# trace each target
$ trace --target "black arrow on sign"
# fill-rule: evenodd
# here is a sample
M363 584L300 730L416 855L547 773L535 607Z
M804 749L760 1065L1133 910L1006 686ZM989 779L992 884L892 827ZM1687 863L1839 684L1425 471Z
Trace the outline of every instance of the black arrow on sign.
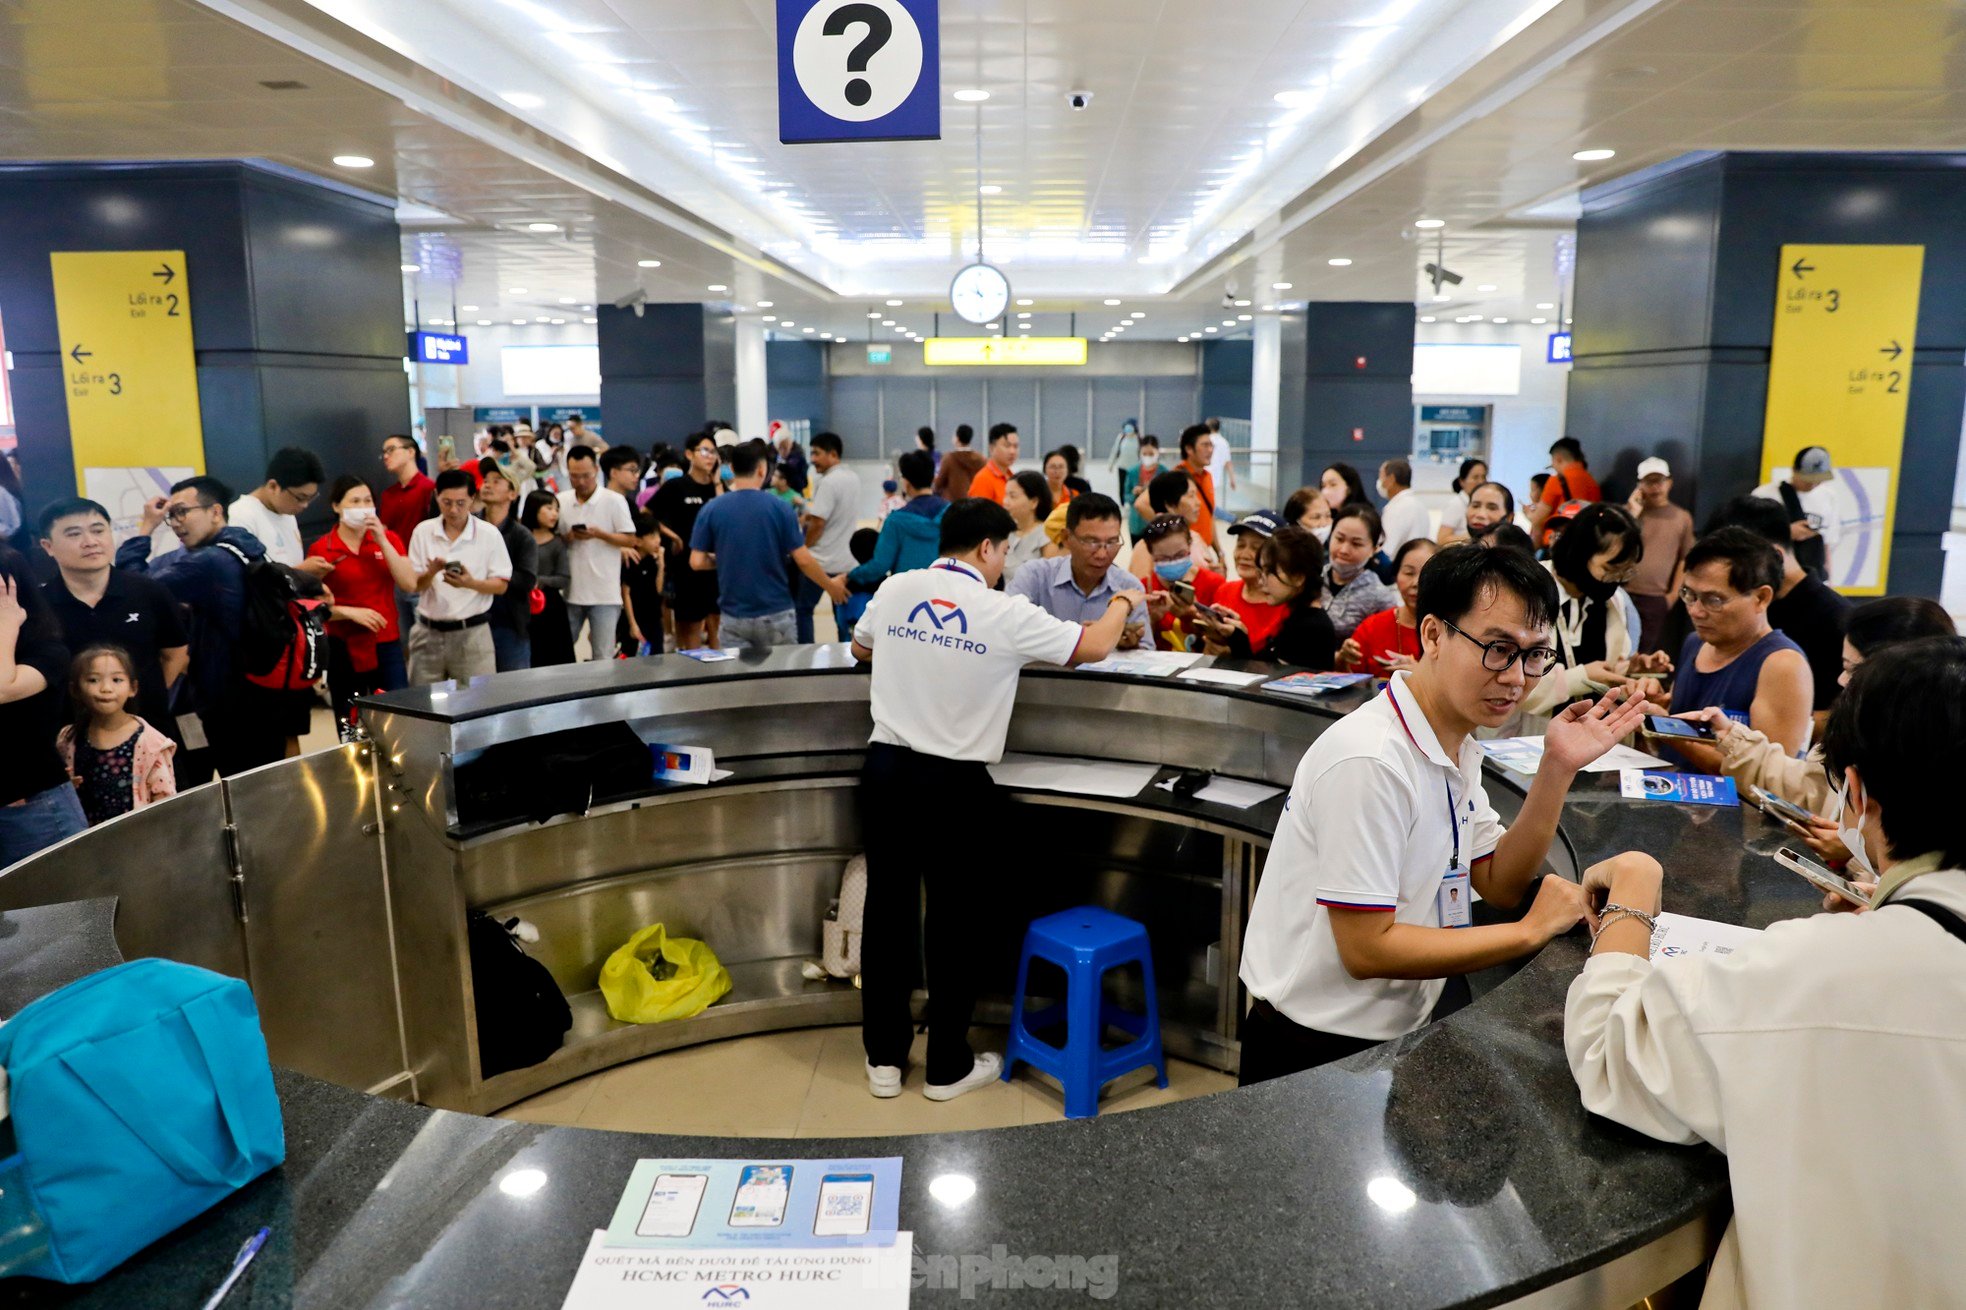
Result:
M1904 353L1902 345L1894 339L1889 348L1880 348L1879 353L1883 353L1888 355L1890 359L1894 361Z
M152 272L151 276L162 279L165 285L170 285L175 276L175 270L165 263L160 266L160 270Z
M70 352L71 357L79 366L85 357L92 357L93 352L84 351L78 342Z
M1804 273L1815 271L1815 266L1806 264L1800 256L1793 266L1791 270L1800 281Z

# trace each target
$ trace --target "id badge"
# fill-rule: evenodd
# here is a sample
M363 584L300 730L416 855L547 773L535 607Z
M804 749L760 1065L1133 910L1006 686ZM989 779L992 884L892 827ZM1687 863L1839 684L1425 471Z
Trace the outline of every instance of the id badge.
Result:
M1437 904L1440 926L1450 928L1463 928L1472 925L1471 907L1472 893L1470 876L1466 870L1458 870L1444 875L1437 894Z

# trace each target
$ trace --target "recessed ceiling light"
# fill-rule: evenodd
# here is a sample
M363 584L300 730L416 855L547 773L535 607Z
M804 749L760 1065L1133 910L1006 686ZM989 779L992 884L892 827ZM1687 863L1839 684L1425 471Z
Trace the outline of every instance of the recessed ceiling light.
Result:
M1272 289L1279 291L1287 291L1293 288L1293 284L1288 282L1277 282L1272 284Z
M1314 104L1320 97L1320 92L1313 90L1285 90L1275 94L1273 98L1275 102L1289 108L1301 108Z
M1206 334L1215 334L1220 330L1212 325L1203 329Z
M1222 320L1222 326L1234 327L1236 321L1235 319Z
M888 319L880 321L882 326L891 328L897 325L895 320Z
M899 299L889 299L885 301L887 306L892 307L899 307L903 305L903 300Z
M459 308L464 312L476 312L480 307L476 305L464 305Z
M408 274L419 273L422 267L418 264L404 263L400 265L402 273Z
M1350 266L1353 262L1350 258L1340 257L1334 257L1327 260L1328 265L1334 267L1345 267Z
M550 322L554 325L563 325L568 321L564 318L553 318Z
M477 320L477 326L488 326L492 325L492 320Z
M1143 319L1147 316L1145 312L1141 311L1135 311L1130 313L1129 318L1136 320Z
M1248 314L1245 314L1237 316L1237 321L1242 322L1247 322L1252 321L1252 316Z
M593 325L597 323L598 321L596 317L589 316L582 319L583 324Z
M1123 302L1119 299L1109 299L1104 299L1103 303L1107 306L1120 306Z
M1597 162L1610 159L1615 157L1616 150L1599 148L1578 151L1572 154L1573 160L1580 162Z
M867 313L867 318L871 320L879 320L883 315L877 311Z
M533 321L536 323L548 323L552 320L547 316L536 316Z
M1534 307L1539 310L1549 310L1555 307L1553 303L1549 302L1539 302Z
M517 326L525 326L527 322L525 319L512 320L512 325Z
M538 108L544 104L544 98L537 94L528 92L504 92L499 94L501 99L515 107L527 109Z
M768 309L774 307L774 302L769 300L761 300L756 302L756 307L762 309Z
M1234 303L1236 307L1242 308L1250 306L1252 302L1248 299L1237 299Z
M1510 321L1507 317L1501 316L1497 316L1492 321L1498 324L1504 324Z
M558 303L565 305L571 305L577 303L574 297L560 297Z
M1028 323L1020 323L1018 326L1020 331L1027 331L1031 330L1031 325Z
M524 287L510 287L507 294L520 295L528 294L528 289Z
M969 88L956 90L953 95L956 100L971 103L987 101L992 93L982 89Z
M1028 319L1032 317L1032 315L1028 310L1023 312L1019 312L1017 316L1020 319Z
M1530 322L1536 325L1543 325L1548 323L1548 318L1539 316L1531 319Z
M715 293L722 293L728 291L728 286L721 284L713 284L708 286L708 291Z
M1022 306L1030 306L1035 303L1033 300L1026 298L1016 300L1017 305Z
M1431 218L1422 218L1415 221L1413 225L1416 229L1429 230L1439 229L1445 226L1445 221Z
M763 316L762 321L768 323L772 323L777 321L777 316L768 314Z
M1190 337L1186 335L1177 336L1177 342L1182 343L1186 343L1190 341Z
M1423 323L1433 323L1437 321L1437 317L1430 315L1422 316L1419 321Z
M1445 302L1451 300L1452 296L1447 293L1436 293L1432 298L1434 302Z
M1483 292L1493 292L1497 290L1497 285L1484 283L1477 286L1477 290Z
M333 163L340 167L355 169L366 169L374 166L374 160L366 156L349 154L333 156Z
M980 194L988 196L1001 194L1003 190L1002 186L994 184L985 184L978 187Z
M541 221L527 223L527 230L539 233L559 231L561 226L555 223Z
M637 261L637 266L643 268L656 268L661 266L661 261L654 259L643 259Z

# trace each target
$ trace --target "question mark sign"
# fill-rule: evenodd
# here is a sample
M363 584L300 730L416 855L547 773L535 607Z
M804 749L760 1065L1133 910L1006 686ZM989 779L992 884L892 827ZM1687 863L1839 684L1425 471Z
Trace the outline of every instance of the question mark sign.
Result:
M833 12L825 21L822 31L825 36L841 36L856 22L869 29L848 55L846 67L851 74L864 72L871 57L887 45L893 33L892 21L885 11L877 5L861 3L845 5ZM854 78L845 86L844 94L847 101L857 107L867 104L872 95L872 86L863 78Z

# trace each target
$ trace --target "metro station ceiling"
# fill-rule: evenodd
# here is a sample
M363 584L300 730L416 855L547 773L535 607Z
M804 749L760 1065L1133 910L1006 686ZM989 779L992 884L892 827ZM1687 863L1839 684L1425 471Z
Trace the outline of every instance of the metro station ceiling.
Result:
M1444 322L1471 316L1529 318L1560 299L1553 254L1583 186L1701 149L1954 150L1966 144L1966 14L1950 3L1734 3L1718 0L943 0L943 141L785 148L777 143L770 0L0 0L0 160L260 158L404 202L406 285L426 320L581 322L593 306L640 291L652 300L703 300L852 340L928 332L952 271L974 255L977 122L982 130L985 252L1008 271L1031 330L1158 338L1243 331L1270 307L1313 299L1413 299ZM1439 239L1462 284L1437 303L1420 270ZM991 92L980 106L951 98L969 87ZM1083 113L1065 105L1071 90L1094 93Z

